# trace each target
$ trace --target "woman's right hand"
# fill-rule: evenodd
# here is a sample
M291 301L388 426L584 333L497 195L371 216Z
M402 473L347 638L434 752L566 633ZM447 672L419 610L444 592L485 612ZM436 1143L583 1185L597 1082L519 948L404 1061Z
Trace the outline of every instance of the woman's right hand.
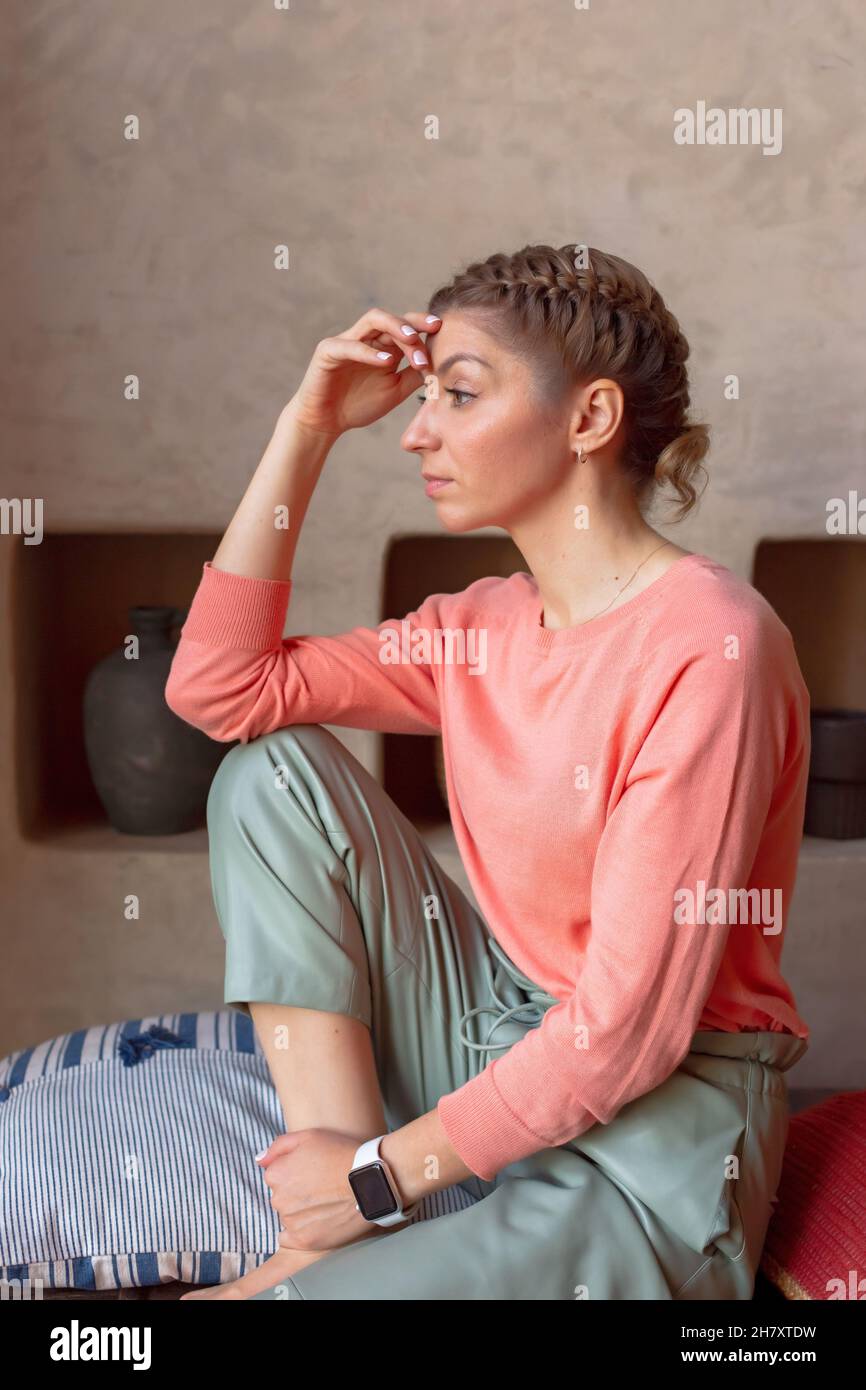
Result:
M421 332L430 335L441 327L441 318L429 323L422 312L410 312L401 318L376 307L370 309L350 328L338 336L324 339L318 344L300 386L286 408L300 426L309 432L334 440L347 430L366 426L388 413L421 385L431 369ZM397 370L404 353L409 362L402 372ZM413 361L416 353L423 353L424 361ZM411 329L411 335L401 331L403 325ZM384 352L391 353L388 359L377 355Z

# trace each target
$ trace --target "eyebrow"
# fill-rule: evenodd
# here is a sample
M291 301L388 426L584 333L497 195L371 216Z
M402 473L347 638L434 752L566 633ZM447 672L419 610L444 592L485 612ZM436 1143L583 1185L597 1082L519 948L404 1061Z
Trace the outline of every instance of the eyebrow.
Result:
M476 354L469 352L459 352L453 354L445 359L438 368L434 369L437 375L443 374L460 360L473 361L490 370L494 370L490 363Z

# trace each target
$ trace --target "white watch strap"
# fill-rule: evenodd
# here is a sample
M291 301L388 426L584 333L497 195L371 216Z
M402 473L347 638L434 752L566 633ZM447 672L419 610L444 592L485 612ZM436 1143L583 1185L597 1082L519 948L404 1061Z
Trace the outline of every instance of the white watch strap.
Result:
M356 1151L352 1165L352 1169L380 1159L379 1148L384 1135L377 1137L363 1142Z

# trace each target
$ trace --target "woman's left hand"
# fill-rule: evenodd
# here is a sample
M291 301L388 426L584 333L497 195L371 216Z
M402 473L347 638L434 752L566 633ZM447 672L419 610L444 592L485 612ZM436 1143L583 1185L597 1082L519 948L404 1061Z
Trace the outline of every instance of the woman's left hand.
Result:
M279 1237L279 1246L300 1250L326 1250L352 1243L376 1229L358 1211L347 1177L360 1142L356 1137L325 1129L297 1130L278 1136L258 1161L271 1192L270 1204L279 1216L283 1228Z

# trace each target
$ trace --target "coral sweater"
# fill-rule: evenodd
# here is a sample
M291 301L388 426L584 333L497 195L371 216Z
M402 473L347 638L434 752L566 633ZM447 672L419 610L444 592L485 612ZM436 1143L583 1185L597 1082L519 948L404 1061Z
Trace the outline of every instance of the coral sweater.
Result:
M779 967L801 842L810 747L809 699L788 629L755 588L706 556L689 553L620 607L575 628L546 629L538 586L529 573L483 578L457 594L433 593L407 616L331 636L283 635L292 582L242 577L205 564L166 683L166 701L177 714L219 741L247 741L286 725L307 722L417 734L441 732L452 824L463 863L490 932L520 969L557 1000L538 1025L462 1087L441 1097L437 1109L450 1142L471 1171L486 1179L514 1160L569 1140L663 1082L684 1059L696 1030L767 1030L810 1036Z

